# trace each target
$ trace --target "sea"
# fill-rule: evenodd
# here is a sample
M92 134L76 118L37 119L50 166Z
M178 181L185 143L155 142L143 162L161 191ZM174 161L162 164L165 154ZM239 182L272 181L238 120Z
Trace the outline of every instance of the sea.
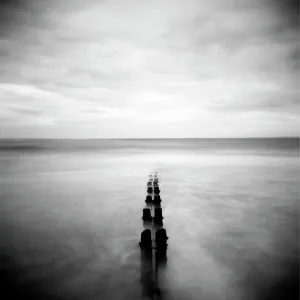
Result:
M299 138L259 138L255 139L118 139L70 140L0 140L0 299L122 300L150 299L151 267L141 252L139 243L144 226L141 213L146 206L148 174L158 174L162 202L163 224L168 236L167 260L157 268L157 283L161 291L161 300L216 300L299 299Z

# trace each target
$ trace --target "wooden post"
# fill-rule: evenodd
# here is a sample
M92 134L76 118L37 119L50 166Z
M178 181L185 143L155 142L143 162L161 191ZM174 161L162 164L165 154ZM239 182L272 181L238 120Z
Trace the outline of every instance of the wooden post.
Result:
M158 286L157 265L157 253L156 234L157 236L155 225L153 221L152 223L151 230L147 229L142 232L141 236L141 240L140 244L143 249L147 251L147 249L150 250L152 262L152 300L161 300L161 292ZM155 204L160 204L161 200L159 195L160 191L158 183L157 172L153 175L155 176L149 175L149 180L147 183L147 188L148 196L144 202L153 204L153 192L154 194ZM151 211L148 207L143 209L143 220L149 220L153 218L156 223L162 224L162 218L163 220L162 212L161 208L155 208L154 205L151 205Z

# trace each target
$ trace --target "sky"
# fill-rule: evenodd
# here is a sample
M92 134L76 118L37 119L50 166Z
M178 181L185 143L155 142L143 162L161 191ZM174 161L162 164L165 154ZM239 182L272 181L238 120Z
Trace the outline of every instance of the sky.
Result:
M151 138L218 137L252 137L299 136L300 129L298 88L299 72L298 18L297 0L150 0L77 0L51 1L39 0L17 1L0 0L0 138Z

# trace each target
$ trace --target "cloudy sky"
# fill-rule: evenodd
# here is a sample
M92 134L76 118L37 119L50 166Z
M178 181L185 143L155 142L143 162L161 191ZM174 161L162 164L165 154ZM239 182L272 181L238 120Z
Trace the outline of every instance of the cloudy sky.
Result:
M300 132L298 86L297 8L294 1L253 0L98 0L6 1L2 0L0 18L0 137L88 138L183 137L210 137L295 136Z

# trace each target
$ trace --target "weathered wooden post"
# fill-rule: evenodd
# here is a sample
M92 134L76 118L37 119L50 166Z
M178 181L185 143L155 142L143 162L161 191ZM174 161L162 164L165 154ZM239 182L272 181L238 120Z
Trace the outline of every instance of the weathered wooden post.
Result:
M153 187L152 186L148 186L147 191L147 192L152 194L153 192Z
M156 249L158 258L162 258L166 257L167 244L167 240L168 238L166 232L166 230L162 228L163 229L158 229L156 232L155 243L156 241Z
M154 193L156 194L160 194L160 190L158 186L155 186L154 189Z
M156 195L158 194L154 195L154 199L153 202L154 204L159 205L160 204L162 200L161 201L160 195Z
M143 214L142 219L145 221L152 221L152 219L151 212L149 208L144 208L143 210Z
M156 224L162 225L163 223L163 219L164 217L162 215L162 208L158 207L159 208L155 208L154 213L155 213L153 219L154 220Z
M151 230L149 229L145 229L141 234L141 240L139 244L140 244L141 248L145 250L147 252L152 252L152 247Z
M146 198L145 202L148 203L152 203L152 195L147 195Z

